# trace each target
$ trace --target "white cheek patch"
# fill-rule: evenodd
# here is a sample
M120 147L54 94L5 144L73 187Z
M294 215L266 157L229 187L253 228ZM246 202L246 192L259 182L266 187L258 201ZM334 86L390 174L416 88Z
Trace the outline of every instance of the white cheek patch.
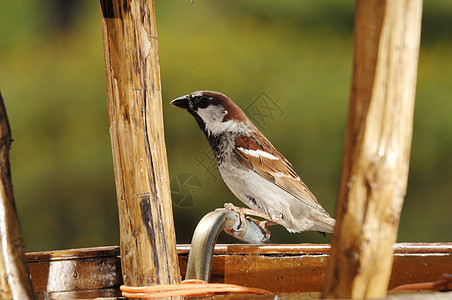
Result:
M197 112L200 117L207 123L218 122L222 122L223 118L227 113L222 107L215 105L209 105L208 107L204 108L198 108L196 112Z
M206 128L210 134L217 134L229 131L233 131L238 130L237 122L230 120L223 122L223 118L228 113L220 106L214 106L212 105L205 108L199 108L196 112L202 119L206 123Z
M279 158L269 153L258 149L259 150L255 150L245 149L241 147L238 147L237 149L244 153L257 158L261 157L266 158L272 160L279 160Z

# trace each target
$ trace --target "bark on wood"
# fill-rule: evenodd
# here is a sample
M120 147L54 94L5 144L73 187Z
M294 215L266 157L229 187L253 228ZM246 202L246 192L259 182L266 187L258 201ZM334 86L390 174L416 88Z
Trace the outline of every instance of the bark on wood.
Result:
M153 1L131 0L124 1L114 0L101 0L102 25L107 84L108 109L120 222L122 271L125 284L134 286L178 283L180 280L171 203L166 151L164 140L157 34Z
M422 0L357 0L355 26L354 68L341 181L336 212L337 223L332 241L332 249L322 296L330 298L364 298L385 296L390 276L393 259L393 244L396 240L400 214L407 183L412 130L413 113L421 23Z
M9 157L9 153L11 142L11 135L10 128L2 96L0 95L0 192L0 271L0 299L35 299L34 290L29 275L26 259L24 245L14 198L10 170Z

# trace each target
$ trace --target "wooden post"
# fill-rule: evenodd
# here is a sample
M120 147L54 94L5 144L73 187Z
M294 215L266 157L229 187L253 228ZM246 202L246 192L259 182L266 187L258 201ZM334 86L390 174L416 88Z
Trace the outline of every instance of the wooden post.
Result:
M9 151L11 144L11 135L10 128L3 100L0 92L0 191L0 270L0 299L35 299L34 290L29 275L25 253L25 249L15 204L12 185L9 160Z
M171 202L165 142L164 138L157 34L153 0L101 0L103 41L105 58L108 105L110 128L120 222L121 256L123 278L126 285L136 286L179 283L180 279Z
M365 298L385 296L390 276L393 257L392 245L396 241L399 219L407 184L412 129L415 89L421 25L422 0L357 0L356 10L353 81L352 85L342 173L336 213L337 222L332 241L332 248L322 295L326 298Z

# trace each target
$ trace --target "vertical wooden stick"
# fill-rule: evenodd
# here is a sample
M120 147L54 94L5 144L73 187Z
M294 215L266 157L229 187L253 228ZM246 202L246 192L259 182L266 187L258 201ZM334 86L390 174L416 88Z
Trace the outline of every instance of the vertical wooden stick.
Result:
M385 296L390 276L393 258L392 244L396 241L400 213L406 191L411 141L416 77L420 37L422 0L357 0L355 25L354 68L341 181L336 212L337 224L333 235L331 252L322 296L326 298L364 298Z
M135 286L178 283L180 280L170 194L169 179L164 138L157 34L153 0L101 0L103 41L105 57L109 117L120 222L121 256L124 284Z
M10 128L2 96L0 95L0 192L0 271L0 299L35 299L34 290L29 275L23 240L14 199L11 177L9 159L9 151L11 144L11 135Z

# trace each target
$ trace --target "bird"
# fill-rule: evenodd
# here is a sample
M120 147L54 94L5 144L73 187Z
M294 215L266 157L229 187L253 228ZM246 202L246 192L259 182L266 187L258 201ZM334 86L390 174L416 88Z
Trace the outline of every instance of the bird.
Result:
M212 150L221 175L225 183L234 195L250 209L240 209L229 203L224 206L230 210L239 209L242 218L243 212L266 219L264 226L278 224L284 226L289 232L294 233L305 231L317 231L323 235L334 232L335 221L320 204L314 195L296 173L291 163L282 155L250 120L238 105L225 95L217 91L196 91L171 101L172 105L188 111L194 118L206 137Z

